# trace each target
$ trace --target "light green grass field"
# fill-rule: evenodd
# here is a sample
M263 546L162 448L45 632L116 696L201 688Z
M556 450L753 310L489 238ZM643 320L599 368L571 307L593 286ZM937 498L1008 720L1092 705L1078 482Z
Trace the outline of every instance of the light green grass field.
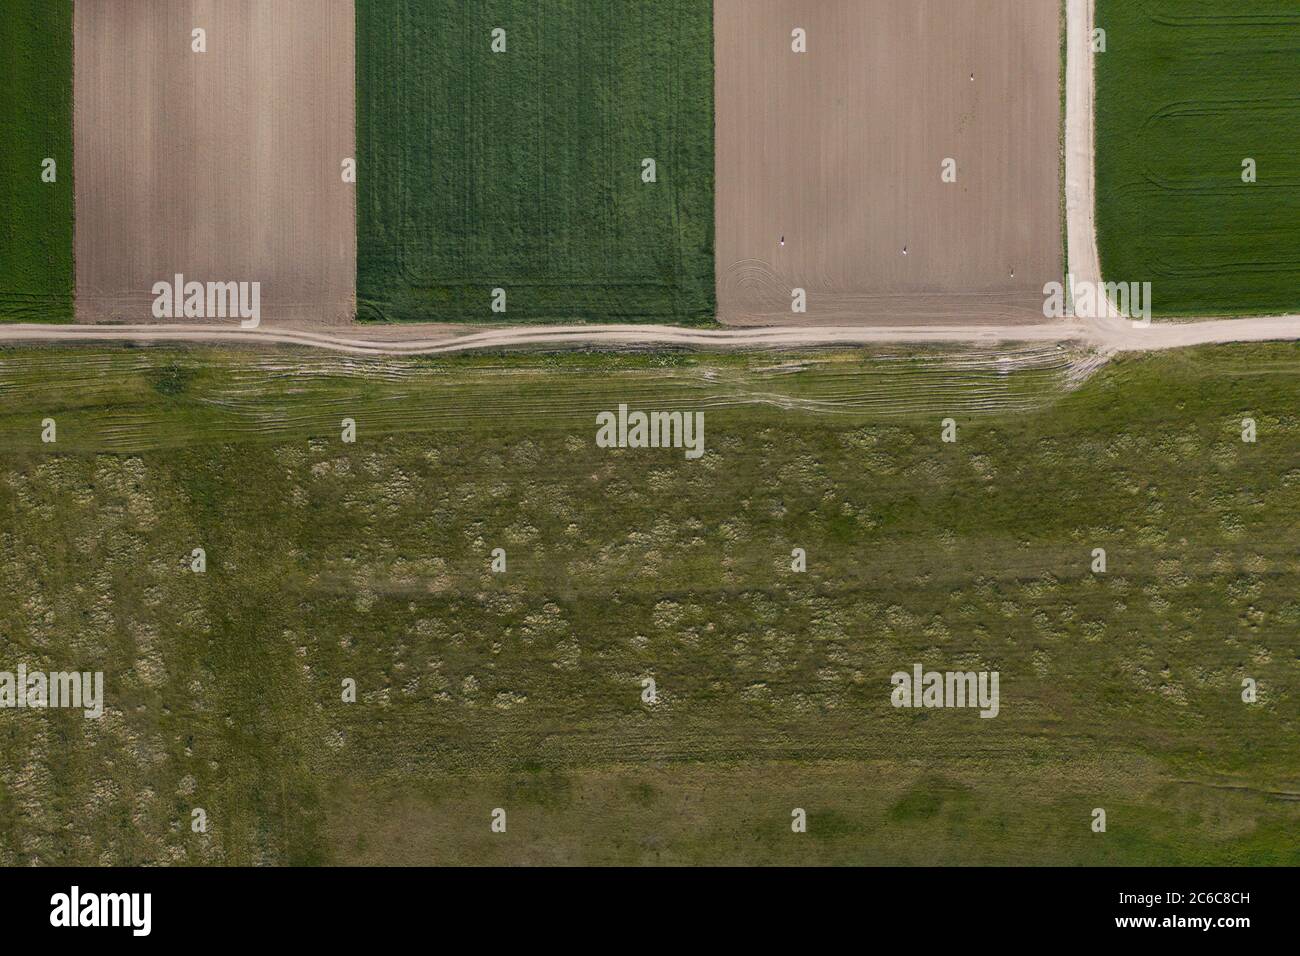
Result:
M447 0L418 4L394 0L360 0L357 4L358 227L358 307L362 319L446 321L639 321L712 322L715 308L713 249L713 61L711 4L688 0L616 5L592 0L539 5L531 0ZM492 289L506 290L506 314L491 312ZM642 182L642 160L657 163L657 183ZM492 31L505 30L505 52L491 52Z
M1155 313L1177 316L1277 313L1300 310L1300 35L1300 7L1291 0L1097 0L1097 24L1107 30L1107 51L1097 57L1097 136L1098 230L1103 272L1110 281L1151 281ZM1256 161L1258 182L1243 183L1243 160Z
M71 322L73 295L72 20L72 0L8 0L0 17L0 156L0 303L0 322ZM55 160L55 183L41 181L45 159Z
M1300 558L1293 535L1300 494L1297 347L1207 349L1119 361L1070 394L1049 362L1004 375L961 356L843 353L797 356L526 357L375 361L201 350L37 350L0 352L0 555L3 668L103 669L109 710L98 723L67 712L0 711L0 863L295 862L1300 863L1300 745L1297 724ZM706 455L595 448L594 412L617 406L706 409ZM889 674L918 662L935 669L999 670L1001 714L891 708ZM959 442L941 444L939 420L956 417ZM642 677L655 677L660 703L641 704ZM1108 549L1108 574L1089 571L1092 548ZM789 571L791 548L807 549L808 573ZM808 810L809 833L790 832L792 808ZM1259 421L1258 443L1240 441L1243 416ZM1241 702L1242 678L1258 680L1259 703ZM505 807L508 833L490 834L489 814ZM507 550L507 573L489 573L492 548ZM206 549L206 574L187 570L192 548ZM1090 831L1092 808L1107 809L1107 833ZM340 441L342 418L356 418L358 442ZM190 831L193 808L207 810L208 833ZM40 443L43 418L57 421L57 443ZM341 701L343 679L357 680L358 702Z

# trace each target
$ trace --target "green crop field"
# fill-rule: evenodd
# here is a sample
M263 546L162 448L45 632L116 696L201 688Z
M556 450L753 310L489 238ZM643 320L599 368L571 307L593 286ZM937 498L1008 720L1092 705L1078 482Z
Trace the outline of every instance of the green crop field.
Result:
M711 3L683 0L620 4L597 0L539 4L532 0L441 0L419 4L398 0L360 0L357 5L358 311L362 319L461 321L637 321L712 322L714 315L713 212L713 69ZM657 182L642 182L643 159L656 160ZM506 290L505 313L492 311L494 288ZM505 52L492 52L492 31L505 30Z
M1204 349L1117 360L1072 392L1061 389L1069 358L1000 368L995 354L887 351L779 355L541 356L392 361L232 350L92 349L0 350L0 556L3 669L103 670L107 705L101 721L67 711L0 710L0 863L292 862L1209 863L1300 864L1300 559L1293 530L1300 507L1300 348L1276 345ZM706 454L691 462L679 451L597 449L594 414L618 405L705 411ZM888 676L917 662L934 669L998 670L1001 713L986 721L970 710L894 710ZM956 418L958 442L940 442L941 418ZM792 808L808 811L808 833L791 833ZM490 833L490 813L507 810L507 833ZM1242 418L1258 421L1258 442L1241 441ZM657 681L658 703L642 703L643 677ZM490 571L492 548L507 552L505 574ZM794 547L807 550L807 572L790 570ZM341 441L342 419L356 419L356 443ZM1258 681L1258 701L1242 702L1243 679ZM1107 810L1107 832L1091 832L1096 807ZM41 443L43 419L56 421L56 442ZM1090 568L1097 547L1109 554L1105 574ZM189 567L195 547L207 552L203 575ZM192 830L193 810L206 811L207 832Z
M0 159L0 312L0 321L71 322L73 311L73 211L74 207L72 137L72 0L8 0L0 17ZM55 183L42 182L43 161L55 159Z
M1300 311L1300 6L1289 0L1097 0L1097 23L1107 30L1107 51L1097 58L1098 234L1104 274L1111 281L1150 281L1157 314L1184 316ZM1256 161L1258 182L1243 183L1243 160Z

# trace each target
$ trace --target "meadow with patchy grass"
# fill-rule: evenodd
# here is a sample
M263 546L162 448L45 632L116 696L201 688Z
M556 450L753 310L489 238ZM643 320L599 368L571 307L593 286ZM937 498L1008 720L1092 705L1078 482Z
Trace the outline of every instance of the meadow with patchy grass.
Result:
M68 322L72 320L73 297L72 0L8 0L0 17L0 118L4 146L0 151L0 313L0 322ZM47 171L46 160L55 160L53 169Z
M1107 31L1107 51L1097 56L1097 225L1102 267L1108 281L1151 282L1155 313L1170 316L1192 316L1285 313L1300 310L1300 50L1300 7L1292 0L1097 0L1097 23ZM1257 182L1243 183L1243 161L1254 160Z
M107 704L99 722L65 711L0 711L0 864L35 863L1300 863L1300 556L1294 531L1300 500L1300 348L1283 345L1207 349L1121 359L1069 392L1060 363L981 364L963 353L833 352L805 355L483 356L441 360L362 360L216 350L58 349L0 351L0 630L4 669L104 670ZM594 413L618 405L706 410L706 453L596 448ZM1001 672L1001 713L891 708L889 675L912 666ZM790 832L791 808L808 810L808 833ZM940 418L957 419L958 442L940 442ZM506 808L508 833L490 833L489 813ZM1092 808L1107 808L1108 832L1090 831ZM1258 442L1241 442L1241 418L1257 419ZM1095 547L1108 550L1107 574L1089 569ZM807 550L807 573L790 571L792 548ZM1242 703L1243 678L1258 681L1259 702ZM656 679L659 703L642 704L645 676ZM357 442L341 442L342 418L356 418ZM192 548L206 549L206 573L189 570ZM508 553L507 573L490 572L495 547ZM40 442L45 417L57 421L57 442ZM207 833L190 830L195 807L207 811ZM341 700L344 679L357 681L356 703Z

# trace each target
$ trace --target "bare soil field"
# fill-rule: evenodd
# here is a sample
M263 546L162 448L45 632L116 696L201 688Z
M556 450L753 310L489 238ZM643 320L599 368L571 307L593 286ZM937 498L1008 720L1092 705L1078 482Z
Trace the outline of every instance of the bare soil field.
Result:
M718 317L729 324L1011 324L1042 322L1043 284L1063 276L1060 192L1060 6L1055 0L852 0L715 0ZM791 313L794 288L807 291L807 313ZM792 30L806 30L807 53L792 52ZM956 183L942 182L944 160L956 160Z
M337 324L349 320L355 309L355 186L342 182L342 160L354 156L354 6L351 0L134 0L128 3L102 0L75 4L76 313L79 321L152 321L153 284L180 275L199 282L260 282L262 321ZM192 50L194 29L206 30L206 53Z

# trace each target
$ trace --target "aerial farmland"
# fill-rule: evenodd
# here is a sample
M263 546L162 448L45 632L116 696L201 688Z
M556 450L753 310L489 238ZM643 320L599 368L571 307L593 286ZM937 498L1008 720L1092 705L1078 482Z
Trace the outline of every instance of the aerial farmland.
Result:
M316 914L322 896L294 866L951 867L959 894L942 895L928 869L865 875L887 916L931 920L935 900L968 900L1010 938L1035 906L1072 928L1105 920L1140 881L1219 891L1300 864L1300 319L1299 14L1280 0L13 0L0 15L0 121L0 854L0 911L60 929L57 894L116 881L152 888L159 912L195 931L194 900L222 913ZM426 926L433 902L471 923L455 892L405 873L335 871L341 922ZM1155 319L1120 305L1121 282L1153 289ZM506 921L536 925L490 875ZM194 890L192 867L231 868ZM1053 867L1044 876L964 867Z

